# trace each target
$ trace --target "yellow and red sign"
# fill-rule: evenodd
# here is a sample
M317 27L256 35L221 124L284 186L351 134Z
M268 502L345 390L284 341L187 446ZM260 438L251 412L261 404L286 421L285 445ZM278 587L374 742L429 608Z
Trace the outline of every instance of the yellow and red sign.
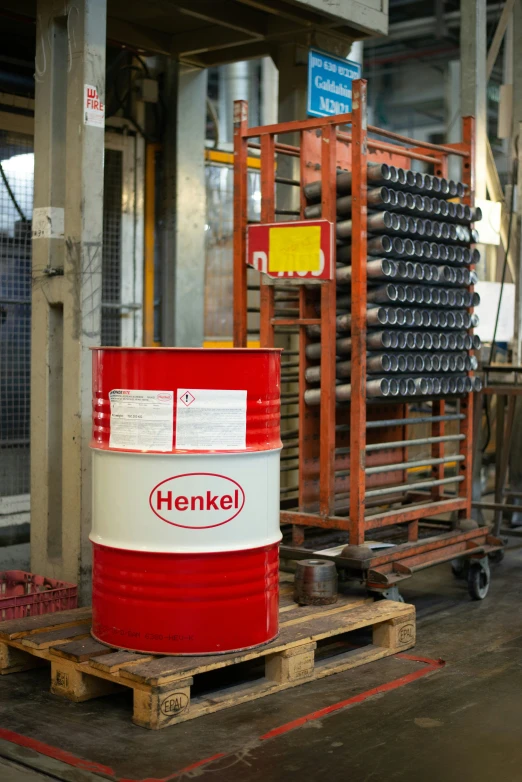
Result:
M323 281L333 279L334 236L333 224L326 220L296 222L250 225L247 234L247 264L275 279L287 278Z

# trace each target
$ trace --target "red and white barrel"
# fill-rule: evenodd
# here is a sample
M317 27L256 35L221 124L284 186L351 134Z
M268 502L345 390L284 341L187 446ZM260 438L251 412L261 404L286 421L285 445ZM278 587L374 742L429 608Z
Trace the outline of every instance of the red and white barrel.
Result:
M90 538L93 545L93 636L102 642L126 649L167 654L210 654L254 647L272 640L278 634L279 496L280 424L280 351L273 349L93 348L93 523Z

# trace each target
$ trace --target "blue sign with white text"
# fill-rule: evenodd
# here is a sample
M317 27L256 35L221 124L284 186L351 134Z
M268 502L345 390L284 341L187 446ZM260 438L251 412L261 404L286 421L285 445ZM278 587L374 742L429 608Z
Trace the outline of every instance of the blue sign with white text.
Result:
M311 116L320 117L352 112L352 81L361 77L361 64L329 55L317 50L311 49L308 55L308 104L307 113Z

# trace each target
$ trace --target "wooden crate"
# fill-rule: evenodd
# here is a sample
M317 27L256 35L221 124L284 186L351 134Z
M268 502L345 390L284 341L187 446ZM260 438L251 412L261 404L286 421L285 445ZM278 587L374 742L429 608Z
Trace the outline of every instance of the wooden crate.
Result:
M291 600L291 585L282 585L280 612L280 633L276 640L260 648L243 652L198 657L156 656L121 651L102 645L90 636L90 609L83 608L54 614L0 623L0 673L7 675L51 662L51 693L79 702L129 688L133 690L133 723L151 729L158 729L252 700L370 662L412 647L415 642L415 609L411 605L384 600L375 602L370 598L340 597L336 605L320 607L299 607ZM353 633L363 628L372 628L372 643L364 646L353 640Z

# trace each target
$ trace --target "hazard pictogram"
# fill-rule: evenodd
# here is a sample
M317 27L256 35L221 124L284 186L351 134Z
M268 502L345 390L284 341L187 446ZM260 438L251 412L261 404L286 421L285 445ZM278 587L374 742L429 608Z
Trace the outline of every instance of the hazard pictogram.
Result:
M182 403L187 407L188 407L195 401L195 397L188 391L185 391L179 398Z

